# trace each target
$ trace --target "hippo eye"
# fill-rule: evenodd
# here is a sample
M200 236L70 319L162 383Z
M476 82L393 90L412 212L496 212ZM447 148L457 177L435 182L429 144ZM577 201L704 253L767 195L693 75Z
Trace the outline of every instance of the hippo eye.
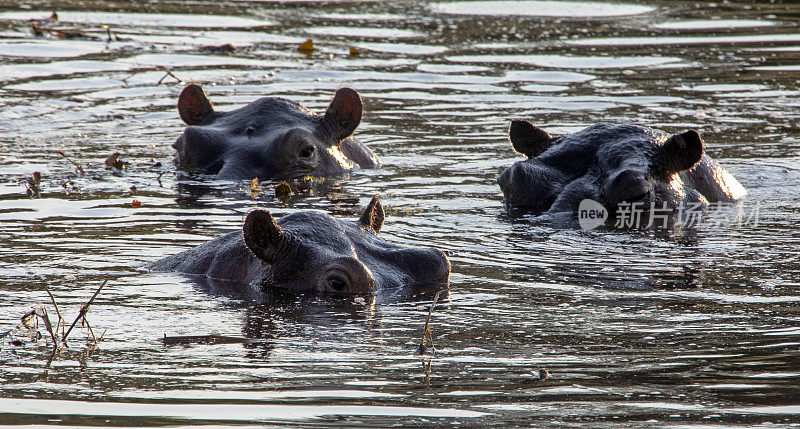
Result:
M300 152L300 157L305 158L309 158L314 154L315 148L312 146L305 146Z
M331 290L338 292L344 291L347 287L347 281L339 277L334 276L328 279L328 284Z
M247 136L251 136L254 135L255 131L256 130L252 127L248 127L245 130L245 134L246 132Z

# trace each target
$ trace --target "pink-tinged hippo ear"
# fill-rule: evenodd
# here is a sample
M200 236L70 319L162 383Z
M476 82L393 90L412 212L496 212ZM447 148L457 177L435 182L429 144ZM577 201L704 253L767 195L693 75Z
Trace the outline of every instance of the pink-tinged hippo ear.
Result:
M703 143L697 131L693 130L689 130L680 134L673 135L666 140L664 144L657 149L653 165L663 173L671 174L690 169L702 158L704 152Z
M385 212L383 208L378 195L375 195L363 213L359 221L362 226L372 231L376 234L378 234L385 220Z
M243 235L245 243L255 256L264 261L270 263L274 263L281 257L280 253L284 250L287 238L283 230L277 223L270 213L259 208L248 213L243 226Z
M513 120L509 129L509 137L512 143L514 150L525 155L529 158L534 158L549 148L552 138L547 132L525 120Z
M357 91L351 88L345 87L337 91L324 116L324 123L331 136L339 142L347 137L351 136L360 123L363 112L363 106L361 98Z
M198 84L191 83L184 88L179 97L178 102L178 109L181 119L188 125L196 125L201 123L206 117L214 112L213 105L207 97L203 90Z

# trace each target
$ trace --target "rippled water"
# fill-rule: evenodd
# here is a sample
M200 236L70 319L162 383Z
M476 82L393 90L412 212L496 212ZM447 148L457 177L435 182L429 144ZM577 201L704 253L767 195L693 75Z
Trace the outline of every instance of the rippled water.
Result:
M455 424L610 425L667 425L800 424L800 294L798 288L800 101L800 4L758 1L613 3L528 1L427 3L423 2L163 2L141 5L97 1L70 12L70 2L1 2L0 25L0 333L14 327L35 304L49 305L48 287L70 320L104 279L110 280L86 316L104 340L93 350L85 345L86 330L74 331L70 348L53 357L47 339L0 345L0 424L151 426L262 422L330 425ZM745 206L759 209L758 222L666 234L560 229L504 213L496 176L518 158L505 138L510 118L526 118L554 133L571 132L598 121L634 123L676 132L690 127L702 130L709 153L729 168L750 192ZM436 354L416 354L431 297L379 296L377 302L279 298L258 305L180 276L146 273L144 264L240 227L244 213L256 205L280 214L311 207L354 219L374 194L381 194L390 211L382 235L396 243L422 243L449 250L453 264L450 295L436 306L431 322ZM170 146L183 127L174 105L183 83L165 75L164 66L181 81L200 81L219 109L234 108L262 96L287 96L321 113L338 87L356 87L366 102L366 115L357 134L382 158L385 166L314 184L285 204L278 202L267 182L261 195L250 196L244 184L177 175ZM249 338L248 344L164 345L158 340L166 335L199 335L213 332ZM60 22L40 21L40 27L84 31L91 39L33 38L29 19L46 20L55 9ZM42 172L42 197L27 199L23 180L34 171ZM114 151L131 164L122 172L107 171L103 160ZM233 53L208 53L202 47L229 43L239 48ZM308 56L297 52L297 45L311 37L318 49ZM85 168L80 175L59 150ZM351 58L351 46L367 52Z

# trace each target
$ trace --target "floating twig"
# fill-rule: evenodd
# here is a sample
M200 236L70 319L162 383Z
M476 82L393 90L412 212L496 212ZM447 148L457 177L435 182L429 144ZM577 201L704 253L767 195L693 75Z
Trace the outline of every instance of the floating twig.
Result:
M84 174L85 174L85 172L82 166L78 163L69 158L63 151L59 150L58 149L58 154L59 154L72 164L73 164L79 173Z
M180 336L167 336L165 333L162 342L166 345L195 344L195 343L202 344L235 344L239 343L243 344L247 344L257 341L250 339L241 337L218 335L220 334Z
M58 342L52 324L45 308L42 306L37 305L37 308L34 310L37 316L39 316L43 320L46 329L50 335L52 339L54 347L58 349Z
M85 323L86 327L92 338L93 342L97 343L97 338L96 338L90 325L88 321L84 315L83 319L83 323Z
M53 295L49 290L50 289L46 288L46 291L50 297L55 309L59 319L56 325L56 329L57 331L59 325L61 325L62 329L62 336L63 338L64 329L64 325L63 320L64 320L60 312L59 308Z
M418 350L418 354L424 354L427 348L425 344L427 338L430 344L430 348L435 352L435 348L429 326L433 311L438 300L440 295L444 291L438 291L434 296L432 303L430 307L426 322L425 322L423 334L420 343Z
M164 71L165 71L166 74L156 83L160 85L167 76L174 78L177 82L182 82L182 80L180 79L171 72L167 67L161 66L157 66L157 69Z
M79 320L84 319L85 321L85 316L88 311L89 307L93 301L99 293L108 282L108 279L106 279L92 296L87 303L83 305L79 312L78 316L73 322L70 327L64 335L62 341L66 343L67 338L76 324Z

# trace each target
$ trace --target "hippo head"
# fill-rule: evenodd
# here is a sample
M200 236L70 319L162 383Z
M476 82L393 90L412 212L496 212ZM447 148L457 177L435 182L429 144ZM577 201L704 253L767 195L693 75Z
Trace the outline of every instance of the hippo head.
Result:
M280 222L276 222L269 212L259 209L251 211L247 216L243 228L244 242L253 254L270 267L268 276L260 282L262 287L276 287L295 290L310 290L340 294L373 294L379 289L429 285L447 285L451 265L443 252L432 248L405 247L389 243L378 236L384 221L385 213L378 197L375 196L357 223L342 221L324 213L312 211L295 212L280 218Z
M543 130L526 121L516 120L511 125L510 138L515 150L527 156L527 160L517 162L500 175L498 182L504 193L507 206L540 212L575 212L583 199L592 199L602 204L613 213L618 204L625 202L641 202L644 209L653 204L660 208L664 205L673 208L683 202L705 202L704 198L685 179L682 173L696 165L704 157L703 144L698 133L693 130L670 136L660 131L631 125L597 124L576 133L554 138Z
M324 115L317 115L296 103L282 98L265 97L233 111L225 112L215 111L200 85L190 84L183 89L178 101L178 110L181 118L188 126L172 146L176 149L176 163L185 168L207 174L215 174L220 178L231 179L274 178L279 179L301 177L307 175L330 175L342 173L354 166L340 148L341 143L351 136L361 121L363 106L359 94L351 88L342 88L338 90Z
M698 133L693 130L670 136L643 133L642 138L634 138L611 142L598 149L596 171L599 181L600 201L608 206L616 205L623 202L644 202L646 207L652 202L659 206L665 205L674 208L681 202L692 199L697 200L698 195L686 195L693 190L684 187L682 179L678 174L693 167L703 157L703 144Z

